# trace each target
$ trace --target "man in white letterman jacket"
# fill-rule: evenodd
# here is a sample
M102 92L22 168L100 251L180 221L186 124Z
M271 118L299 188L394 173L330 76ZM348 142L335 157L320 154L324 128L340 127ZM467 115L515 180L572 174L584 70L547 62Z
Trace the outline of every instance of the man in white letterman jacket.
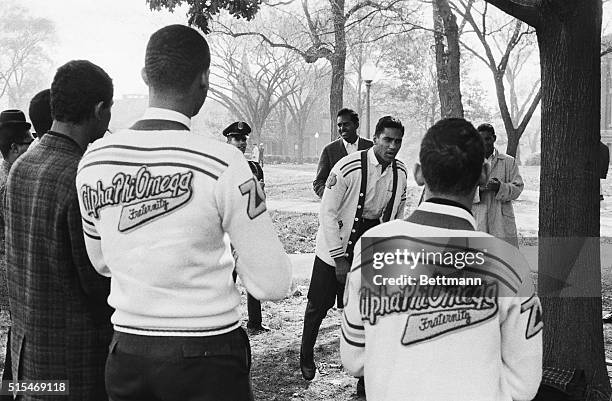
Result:
M484 142L472 124L462 118L447 118L439 121L427 131L420 146L420 163L416 165L414 175L417 183L425 186L425 200L410 216L377 226L363 235L356 246L352 269L348 276L341 330L340 348L343 367L352 375L365 375L367 398L378 401L416 400L423 401L531 401L536 395L542 375L542 311L527 262L514 246L483 232L476 231L476 222L470 210L478 186L487 183L491 165L485 162ZM465 257L463 265L429 255L422 259L412 256L411 266L388 255L403 252L418 254L452 254ZM480 280L461 284L437 284L437 280L458 277ZM412 278L413 282L385 283L379 277ZM428 279L436 277L436 282L423 286L422 276ZM383 266L375 266L377 255L384 256Z
M406 196L407 172L405 165L395 158L401 146L404 130L402 123L393 117L387 116L379 120L375 128L374 146L368 150L356 152L344 157L333 167L327 180L322 199L319 219L320 223L316 241L316 253L305 314L300 356L300 365L303 377L307 380L312 380L316 372L313 350L320 325L328 310L333 306L338 286L344 287L346 275L350 267L354 245L363 232L379 223L403 217Z
M108 135L91 146L80 161L76 182L88 255L97 272L112 279L108 303L116 309L111 319L115 330L106 365L106 387L111 401L151 401L192 400L253 401L250 380L251 355L248 337L239 322L240 295L232 280L234 262L223 239L226 233L241 259L236 269L249 293L261 300L284 298L291 283L291 265L276 234L266 207L263 190L253 175L242 153L235 147L217 140L209 134L190 132L191 117L197 115L205 100L209 83L210 52L207 42L199 32L184 25L170 25L152 34L147 46L143 76L149 88L149 107L142 118L129 129Z

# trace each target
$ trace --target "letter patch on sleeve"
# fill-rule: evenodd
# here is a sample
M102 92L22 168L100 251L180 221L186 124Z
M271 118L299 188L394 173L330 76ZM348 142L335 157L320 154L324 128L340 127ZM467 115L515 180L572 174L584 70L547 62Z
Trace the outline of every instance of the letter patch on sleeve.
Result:
M254 219L260 215L267 210L265 202L265 195L260 185L258 185L254 177L252 177L239 186L242 195L244 196L248 195L247 210L247 214L250 219Z
M539 300L536 296L533 296L530 298L521 305L521 314L525 312L529 311L529 316L525 336L527 340L536 335L542 330L543 326L542 313L542 309L541 304Z

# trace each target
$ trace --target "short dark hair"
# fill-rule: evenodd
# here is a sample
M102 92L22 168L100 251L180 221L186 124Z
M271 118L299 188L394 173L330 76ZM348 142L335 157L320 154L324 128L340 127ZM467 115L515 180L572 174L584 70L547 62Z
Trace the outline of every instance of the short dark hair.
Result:
M487 132L493 135L495 135L495 130L493 126L491 124L487 123L482 123L484 124L480 124L477 129L478 132Z
M479 179L484 161L484 141L478 132L470 122L460 118L447 118L439 121L428 130L422 141L419 155L423 176L430 190L437 193L446 194L467 195L473 190Z
M36 94L30 101L28 113L37 137L40 137L50 130L53 119L51 116L50 89L46 89Z
M22 142L22 139L27 136L25 135L29 132L29 128L17 126L9 126L0 128L0 152L5 159L8 157L12 143Z
M374 135L377 137L383 132L385 128L392 128L399 129L403 136L404 132L404 127L400 120L391 116L384 116L378 120L377 125L376 123L375 131Z
M79 124L91 116L97 103L103 102L104 107L111 107L113 95L113 81L103 69L87 60L74 60L65 64L58 69L52 83L50 93L51 114L54 120Z
M209 69L211 60L210 50L207 42L201 34L191 27L175 24L160 29L151 36L147 45L145 59L145 71L149 86L161 90L185 90L193 83L197 75Z
M349 116L350 120L357 125L359 124L359 117L357 113L353 110L348 108L343 108L337 113L337 117L343 116L345 115Z

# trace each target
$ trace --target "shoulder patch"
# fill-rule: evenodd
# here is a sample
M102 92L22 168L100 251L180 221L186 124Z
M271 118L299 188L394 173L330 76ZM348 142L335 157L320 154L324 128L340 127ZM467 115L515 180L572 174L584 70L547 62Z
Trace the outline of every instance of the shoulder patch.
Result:
M325 184L328 189L331 189L337 182L337 177L335 173L331 172Z
M247 214L252 221L254 219L266 211L267 209L265 202L265 195L260 185L258 185L254 177L252 177L240 185L239 188L240 191L243 196L248 196L247 207Z
M542 310L541 304L538 297L534 295L525 302L521 304L521 314L529 311L529 315L525 335L525 339L530 339L536 335L543 329Z

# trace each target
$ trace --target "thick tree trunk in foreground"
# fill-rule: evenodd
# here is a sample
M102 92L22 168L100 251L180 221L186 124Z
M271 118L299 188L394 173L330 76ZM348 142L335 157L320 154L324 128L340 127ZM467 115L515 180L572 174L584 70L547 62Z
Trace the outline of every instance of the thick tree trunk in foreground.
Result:
M539 46L542 81L542 138L539 223L538 291L543 302L544 336L544 365L584 370L592 392L588 400L609 400L611 391L606 369L601 316L601 271L599 239L599 226L600 210L598 197L597 152L600 135L600 54L602 6L601 0L548 0L544 1L486 0L492 4L536 28Z
M454 117L464 117L464 112L461 99L460 78L460 56L458 28L455 17L450 8L448 0L433 0L433 14L435 33L434 32L437 75L438 91L440 99L441 118Z
M605 364L602 327L601 282L599 236L599 185L597 173L597 152L600 135L600 45L602 4L600 0L558 0L548 2L548 6L541 11L542 21L537 30L542 70L542 156L540 190L539 233L540 240L539 257L539 293L543 295L545 366L551 366L584 369L587 379L596 390L602 393L601 399L610 399L610 385ZM565 283L565 290L555 283Z

